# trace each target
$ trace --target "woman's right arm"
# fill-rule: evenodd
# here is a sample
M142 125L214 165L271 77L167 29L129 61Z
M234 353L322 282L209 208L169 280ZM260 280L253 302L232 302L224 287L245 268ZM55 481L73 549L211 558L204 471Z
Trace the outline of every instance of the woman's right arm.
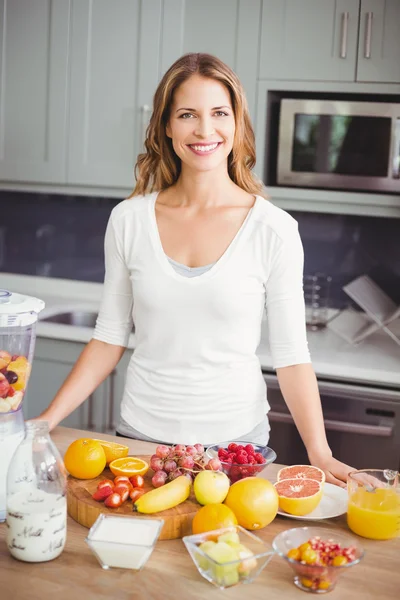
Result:
M67 378L51 403L45 411L37 418L48 421L50 430L56 426L65 418L83 403L114 369L118 363L124 352L125 347L109 344L93 338L85 347Z
M132 313L133 300L132 289L129 273L126 263L122 241L123 211L119 210L116 219L114 213L114 208L108 223L105 238L105 275L101 305L92 339L83 350L71 372L49 406L38 418L48 420L50 429L54 427L84 402L110 373L114 370L125 350L133 326Z

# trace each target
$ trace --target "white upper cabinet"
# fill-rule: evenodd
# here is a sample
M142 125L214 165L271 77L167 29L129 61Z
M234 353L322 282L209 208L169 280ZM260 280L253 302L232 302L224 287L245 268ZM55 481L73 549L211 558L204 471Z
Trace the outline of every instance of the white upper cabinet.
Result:
M66 183L65 149L67 108L66 104L69 16L69 0L0 0L0 179L4 181L20 181L40 183Z
M258 58L258 38L260 25L261 5L261 0L169 0L164 2L163 21L163 35L161 53L162 60L161 67L162 72L166 71L173 62L182 55L188 52L205 52L215 55L230 66L238 75L245 89L250 111L254 117Z
M159 55L161 6L160 1L120 0L113 2L106 0L72 0L70 74L70 111L68 165L68 183L78 185L132 188L134 183L134 167L137 156L141 149L148 112L145 106L150 105L159 74Z
M357 81L365 82L400 83L400 0L361 0L359 49L358 54Z
M263 0L262 7L260 64L259 79L355 81L358 32L359 0Z

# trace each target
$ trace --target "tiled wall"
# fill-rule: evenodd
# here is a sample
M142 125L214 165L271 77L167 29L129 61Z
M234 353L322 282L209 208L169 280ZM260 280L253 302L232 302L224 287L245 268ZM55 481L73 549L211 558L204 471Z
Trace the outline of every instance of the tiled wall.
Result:
M99 197L54 195L0 191L0 287L1 283L1 271L26 274L101 282L104 275L103 241L106 224L111 210L120 200ZM400 220L371 217L347 216L301 212L291 212L298 221L305 252L305 273L324 272L332 276L331 299L332 306L343 306L349 301L340 288L358 275L367 273L396 301L400 303Z

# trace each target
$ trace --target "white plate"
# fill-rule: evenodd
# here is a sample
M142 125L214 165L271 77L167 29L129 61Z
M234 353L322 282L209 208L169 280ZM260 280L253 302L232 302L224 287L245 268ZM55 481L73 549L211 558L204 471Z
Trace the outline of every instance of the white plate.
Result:
M332 518L339 516L347 512L348 498L348 494L346 489L337 486L329 483L325 483L324 486L323 496L319 504L315 510L308 514L303 516L297 516L289 514L283 511L278 511L279 515L294 519L303 520L316 520Z

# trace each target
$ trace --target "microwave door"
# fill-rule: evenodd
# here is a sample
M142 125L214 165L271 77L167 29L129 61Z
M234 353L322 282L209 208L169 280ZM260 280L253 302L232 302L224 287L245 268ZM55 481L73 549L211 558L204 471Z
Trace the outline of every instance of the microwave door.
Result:
M396 113L399 109L399 105L376 103L364 103L337 101L313 101L283 99L281 106L278 157L278 184L311 187L376 191L400 191L400 180L392 177L393 167L399 165L396 161L395 138L398 131Z

